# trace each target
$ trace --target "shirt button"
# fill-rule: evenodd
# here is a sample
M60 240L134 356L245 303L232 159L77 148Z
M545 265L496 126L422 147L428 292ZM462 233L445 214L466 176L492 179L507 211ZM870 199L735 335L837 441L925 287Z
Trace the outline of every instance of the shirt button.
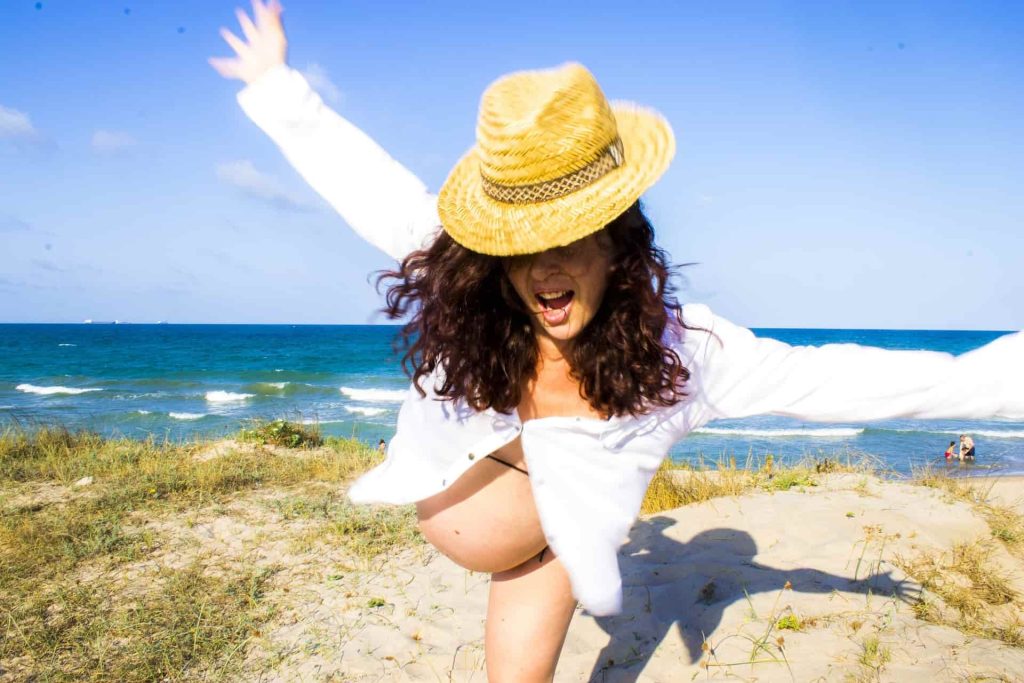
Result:
M475 454L471 453L468 454L468 459L470 460L474 460L475 458Z

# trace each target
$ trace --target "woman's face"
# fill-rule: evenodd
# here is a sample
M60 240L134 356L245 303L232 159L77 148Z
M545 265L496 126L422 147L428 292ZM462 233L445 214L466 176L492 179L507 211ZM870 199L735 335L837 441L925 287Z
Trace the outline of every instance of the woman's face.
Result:
M510 258L505 261L505 269L510 282L529 312L535 331L560 341L567 341L576 337L595 315L603 299L612 259L612 242L604 230L567 245L535 254Z

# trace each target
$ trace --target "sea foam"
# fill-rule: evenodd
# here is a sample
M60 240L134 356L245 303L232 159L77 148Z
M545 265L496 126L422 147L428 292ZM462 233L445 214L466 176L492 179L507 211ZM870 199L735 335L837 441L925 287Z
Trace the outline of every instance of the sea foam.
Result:
M200 419L206 416L203 414L192 413L182 412L170 412L169 417L180 420L193 420Z
M864 432L864 428L829 428L807 429L758 429L726 428L700 428L691 433L696 434L731 436L778 437L785 437L794 436L830 438L856 436Z
M344 387L340 387L340 392L344 395L355 400L371 402L400 402L404 401L407 395L407 390L369 389L364 389Z
M253 397L255 394L245 393L239 393L217 390L206 392L205 397L207 401L217 403L243 401Z
M973 437L980 436L991 438L1014 439L1019 439L1024 438L1024 430L975 430L964 432L969 434ZM956 432L947 432L950 434L959 434Z
M24 383L16 386L15 389L23 392L41 395L68 394L75 395L91 392L102 391L98 388L75 388L60 386L40 386Z
M375 416L383 414L387 412L387 409L383 408L379 408L358 406L345 406L345 410L351 413L367 416Z

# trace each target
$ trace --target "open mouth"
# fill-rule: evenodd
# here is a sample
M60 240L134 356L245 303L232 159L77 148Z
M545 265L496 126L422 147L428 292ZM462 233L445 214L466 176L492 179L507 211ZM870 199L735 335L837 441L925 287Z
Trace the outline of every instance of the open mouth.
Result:
M556 326L564 324L568 319L575 292L571 290L536 292L535 296L541 307L541 315L548 326Z
M566 307L574 297L574 290L559 290L561 291L542 292L535 295L544 310L551 310L562 309Z

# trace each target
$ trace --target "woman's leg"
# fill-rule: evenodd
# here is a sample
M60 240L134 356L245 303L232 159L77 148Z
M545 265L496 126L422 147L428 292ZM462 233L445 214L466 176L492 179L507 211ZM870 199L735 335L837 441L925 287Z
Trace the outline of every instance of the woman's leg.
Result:
M489 683L522 683L549 682L553 680L556 666L576 604L567 575L560 561L549 548L544 550L541 559L535 557L512 569L492 574L485 632L485 647L487 674Z

